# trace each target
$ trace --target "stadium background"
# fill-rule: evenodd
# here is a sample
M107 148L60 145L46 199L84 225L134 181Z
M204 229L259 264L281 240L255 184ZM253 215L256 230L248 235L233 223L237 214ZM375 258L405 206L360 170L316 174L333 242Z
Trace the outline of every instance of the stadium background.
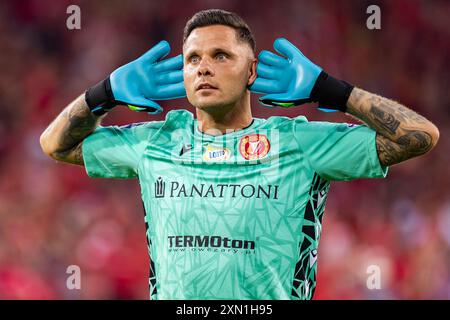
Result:
M181 52L182 28L189 17L202 8L221 8L237 12L247 21L256 37L258 50L271 49L274 38L284 36L300 47L306 55L330 73L363 88L398 100L427 117L439 127L441 139L432 153L391 168L387 179L334 183L328 200L319 252L317 299L450 299L450 175L449 118L450 96L449 91L450 1L382 1L136 1L60 1L0 1L0 299L148 299L148 262L141 200L137 181L99 180L88 178L83 168L58 163L43 155L39 145L39 136L49 123L71 100L119 66L137 57L163 38L172 43L173 55ZM252 108L256 117L305 115L311 120L356 122L345 115L320 113L310 106L291 109L267 109L259 105L254 95ZM167 111L176 108L194 110L184 99L161 103L166 111L158 117L135 113L118 107L104 120L104 125L163 119ZM72 3L81 7L81 30L66 29L66 9ZM366 9L371 3L381 6L381 30L368 30ZM81 267L81 290L68 290L66 269L70 264ZM368 290L366 268L377 264L381 270L381 290Z

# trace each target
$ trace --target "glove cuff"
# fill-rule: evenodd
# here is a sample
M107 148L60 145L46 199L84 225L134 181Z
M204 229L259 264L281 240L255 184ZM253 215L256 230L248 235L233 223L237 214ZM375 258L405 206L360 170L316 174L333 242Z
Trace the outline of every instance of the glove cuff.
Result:
M333 77L322 71L316 81L311 93L310 97L313 102L318 102L320 107L337 110L344 112L346 112L347 108L346 104L354 86L342 80L339 80Z
M114 96L111 87L110 79L108 77L88 89L85 94L85 99L88 106L92 113L98 116L102 115L106 113L111 109L116 106Z

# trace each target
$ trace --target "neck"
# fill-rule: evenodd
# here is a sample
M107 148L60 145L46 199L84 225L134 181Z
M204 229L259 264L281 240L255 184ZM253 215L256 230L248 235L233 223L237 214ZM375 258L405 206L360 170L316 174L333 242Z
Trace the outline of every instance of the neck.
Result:
M214 110L206 110L197 108L196 112L198 120L199 129L201 132L213 135L219 135L234 131L240 130L247 127L251 124L253 119L252 117L250 103L250 95L248 92L240 101L232 105L226 106L221 106L217 108L211 108Z

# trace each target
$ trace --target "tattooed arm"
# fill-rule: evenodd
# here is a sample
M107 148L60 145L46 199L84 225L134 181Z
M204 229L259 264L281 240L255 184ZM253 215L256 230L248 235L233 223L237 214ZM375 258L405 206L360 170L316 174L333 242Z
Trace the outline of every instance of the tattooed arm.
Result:
M348 113L365 122L366 124L377 132L376 142L379 159L382 165L389 166L423 154L431 150L436 144L439 138L439 131L435 125L417 113L394 101L365 91L357 88L354 88L347 102L347 113Z
M100 124L102 117L95 116L89 109L85 101L84 93L67 106L58 116L46 129L42 134L40 138L40 142L43 152L56 160L79 165L84 165L82 153L82 141L97 128Z

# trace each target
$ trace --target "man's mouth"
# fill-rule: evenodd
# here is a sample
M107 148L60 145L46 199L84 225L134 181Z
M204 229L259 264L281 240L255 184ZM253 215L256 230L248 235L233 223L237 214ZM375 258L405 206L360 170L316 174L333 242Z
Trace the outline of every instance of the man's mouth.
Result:
M208 83L202 83L198 85L196 89L197 91L207 89L216 89L218 88Z

